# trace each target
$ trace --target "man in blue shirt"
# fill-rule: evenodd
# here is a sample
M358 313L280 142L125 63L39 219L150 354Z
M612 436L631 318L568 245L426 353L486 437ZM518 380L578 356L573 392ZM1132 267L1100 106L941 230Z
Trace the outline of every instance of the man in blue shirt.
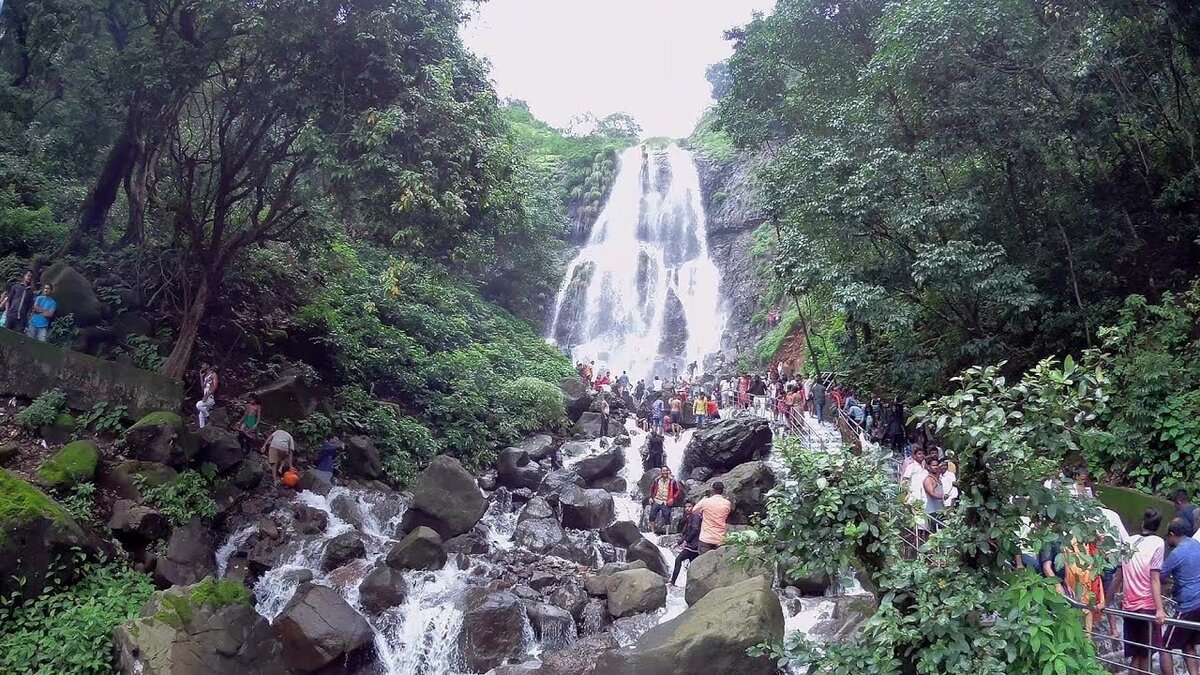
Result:
M1195 532L1195 512L1196 506L1190 503L1188 491L1183 489L1178 489L1173 493L1172 498L1177 510L1177 516L1185 520L1188 524Z
M53 289L51 283L45 283L41 294L34 300L26 330L26 336L46 343L51 319L53 318L57 305L51 294Z
M1174 578L1174 597L1178 606L1176 619L1191 622L1200 622L1200 542L1192 537L1192 528L1186 519L1177 517L1171 521L1166 542L1174 549L1165 560L1161 570L1161 577L1164 585L1169 578ZM1195 656L1195 646L1200 643L1200 630L1176 625L1169 625L1163 639L1165 651L1160 653L1160 665L1163 673L1174 673L1173 651L1182 651L1185 657L1185 664L1190 675L1197 675L1200 669Z

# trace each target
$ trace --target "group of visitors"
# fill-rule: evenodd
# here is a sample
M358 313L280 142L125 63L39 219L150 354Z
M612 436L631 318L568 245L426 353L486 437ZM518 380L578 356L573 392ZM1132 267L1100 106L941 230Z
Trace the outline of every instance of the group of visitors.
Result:
M6 329L24 333L28 337L43 342L47 341L49 330L57 309L57 302L53 296L53 285L47 281L39 286L35 284L33 270L27 270L20 279L11 285L0 297L0 326Z
M959 495L957 484L957 465L939 448L932 445L927 448L923 445L917 445L901 464L899 473L903 495L906 502L915 506L925 516L917 518L915 525L919 539L913 544L919 544L920 537L937 531L943 511L955 509Z

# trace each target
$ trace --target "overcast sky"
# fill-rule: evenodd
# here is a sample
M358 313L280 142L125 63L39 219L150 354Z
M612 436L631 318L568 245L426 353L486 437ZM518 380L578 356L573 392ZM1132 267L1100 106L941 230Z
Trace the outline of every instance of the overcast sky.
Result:
M536 116L561 129L576 115L591 111L600 117L613 112L627 112L636 118L648 136L687 137L704 109L711 104L711 91L704 76L706 66L729 56L732 47L723 38L724 29L747 23L755 10L769 11L775 0L488 0L462 31L468 46L492 64L492 77L501 95L526 100Z

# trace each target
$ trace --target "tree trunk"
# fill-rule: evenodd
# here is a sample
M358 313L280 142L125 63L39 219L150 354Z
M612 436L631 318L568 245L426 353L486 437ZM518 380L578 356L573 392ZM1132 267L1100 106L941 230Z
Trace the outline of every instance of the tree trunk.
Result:
M101 172L83 204L79 218L65 247L65 251L78 251L88 239L98 243L102 242L105 225L109 211L116 199L117 193L136 158L136 145L127 129L117 140L110 151Z
M126 230L120 242L121 246L139 245L143 242L145 214L148 206L150 177L154 160L154 152L147 151L144 142L139 142L136 157L125 180L125 187L129 208L129 217Z
M816 369L818 377L821 372L821 364L819 355L813 346L807 318L799 303L798 297L791 295L797 309L799 318L807 347L813 359L814 366Z
M179 335L169 356L161 369L161 373L166 376L181 380L184 378L198 332L205 314L209 292L209 278L206 274L201 280L192 302L185 312Z

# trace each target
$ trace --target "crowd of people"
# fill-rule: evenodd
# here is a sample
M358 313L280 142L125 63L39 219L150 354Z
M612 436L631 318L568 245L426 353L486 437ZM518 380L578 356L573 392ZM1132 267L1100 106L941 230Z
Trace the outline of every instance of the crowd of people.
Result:
M27 270L20 279L13 283L0 297L0 326L8 330L24 333L27 337L43 342L47 341L51 324L57 311L57 302L53 295L53 284L44 281L39 287L35 282L33 270Z

